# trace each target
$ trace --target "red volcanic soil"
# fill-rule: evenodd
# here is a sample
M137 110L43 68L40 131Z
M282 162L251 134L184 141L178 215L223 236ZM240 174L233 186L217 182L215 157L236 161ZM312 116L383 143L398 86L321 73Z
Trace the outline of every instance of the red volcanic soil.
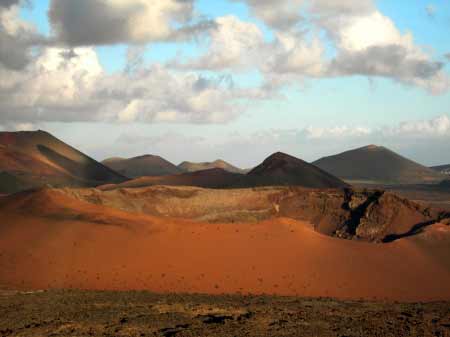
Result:
M444 225L430 226L421 234L386 244L376 244L337 239L317 233L308 223L284 218L279 218L251 224L211 224L130 213L80 201L56 190L44 190L31 193L24 193L0 199L0 213L3 219L0 226L0 286L28 289L68 288L126 290L143 289L159 292L197 292L213 294L242 292L346 298L384 299L410 301L450 300L450 267L448 263L450 255L450 228Z

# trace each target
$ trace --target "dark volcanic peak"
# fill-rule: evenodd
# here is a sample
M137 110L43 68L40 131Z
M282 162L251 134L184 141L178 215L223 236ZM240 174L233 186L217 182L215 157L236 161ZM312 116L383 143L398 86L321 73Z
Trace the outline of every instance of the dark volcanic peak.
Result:
M349 151L336 155L320 159L312 164L342 179L367 183L396 184L405 184L428 183L438 182L443 179L442 175L432 170L402 156L382 146L371 145Z
M44 131L9 132L0 132L0 171L4 173L0 179L9 179L10 183L0 182L0 194L3 187L9 192L19 191L24 189L46 185L59 186L95 186L107 183L115 183L125 181L124 177Z
M103 164L120 173L130 178L135 178L147 176L159 176L179 174L183 172L183 171L170 162L159 156L146 154L136 157L127 159L117 158L104 159Z
M301 186L311 188L339 188L347 186L343 181L300 159L281 152L277 152L266 159L263 163L252 170L247 175L245 181L246 185L255 186L286 185Z

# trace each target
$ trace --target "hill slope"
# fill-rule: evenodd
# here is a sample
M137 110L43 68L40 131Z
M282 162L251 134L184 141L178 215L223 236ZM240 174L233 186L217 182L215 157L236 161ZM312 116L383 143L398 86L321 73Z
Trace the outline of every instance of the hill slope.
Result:
M161 157L152 155L146 155L127 159L121 158L110 158L103 161L102 164L121 174L130 178L135 178L147 176L160 176L178 174L183 172L183 170Z
M349 151L336 155L320 159L312 164L342 179L350 181L359 181L368 183L401 184L431 183L440 181L444 178L440 173L401 156L394 152L384 147L372 145L365 147Z
M219 159L213 162L194 163L186 161L177 166L181 169L186 172L190 172L203 171L205 170L218 168L233 173L245 174L246 172L245 170L241 169L230 164L225 161Z
M346 183L326 172L302 160L280 152L278 152L267 158L263 163L252 170L237 184L244 187L267 186L301 186L309 188L338 188L347 187Z
M44 131L34 132L0 132L0 193L13 193L25 189L42 186L48 184L56 186L95 186L107 183L116 183L124 181L124 177L108 168Z

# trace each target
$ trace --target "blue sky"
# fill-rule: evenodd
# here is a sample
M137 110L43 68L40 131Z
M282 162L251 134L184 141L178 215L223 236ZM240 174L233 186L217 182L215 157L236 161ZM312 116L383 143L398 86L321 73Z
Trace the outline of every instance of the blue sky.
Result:
M309 136L292 138L284 143L275 139L273 146L311 160L332 151L346 150L350 146L364 146L366 142L377 139L425 164L434 164L450 160L450 153L442 158L430 158L426 151L418 152L399 143L404 135L378 137L382 129L394 129L403 123L430 123L441 116L449 116L450 92L447 88L436 93L428 89L432 80L412 77L405 73L410 68L382 76L372 73L375 65L371 64L348 74L318 75L289 74L287 81L263 100L248 96L236 100L242 105L233 115L217 122L206 113L205 121L198 123L189 118L172 121L148 120L141 116L155 115L153 111L135 111L130 123L118 123L113 120L98 117L64 121L62 110L56 119L19 120L24 124L49 129L58 136L73 143L97 158L115 155L128 156L157 152L176 162L189 159L212 160L221 155L230 156L226 159L243 166L250 166L257 162L263 154L248 155L240 152L234 159L231 149L239 144L250 144L258 133L295 130L300 136L308 128L332 130L337 127L370 129L370 135L341 137L330 140L324 139L320 145ZM436 79L444 80L450 73L450 67L445 56L450 50L450 2L446 0L426 1L381 0L373 2L376 11L393 22L399 35L412 34L414 47L409 48L407 58L416 57L416 49L426 54L426 60L419 58L415 65L427 62L431 66L442 64ZM166 65L175 60L183 62L196 59L208 52L214 34L207 32L194 39L154 41L138 42L146 50L141 55L144 60L144 67L161 66L169 72L183 77L192 74L214 81L224 75L232 77L235 86L240 89L251 88L260 90L270 76L270 81L285 80L284 73L276 73L277 69L266 72L265 67L235 66L211 69L172 69ZM277 42L276 37L278 33L295 35L293 28L279 28L263 14L261 8L251 7L252 3L222 0L213 1L199 0L194 2L194 10L191 14L197 22L206 19L214 21L223 16L232 15L244 24L254 24L262 34L266 45ZM97 43L91 45L105 74L105 78L121 76L127 64L127 53L129 48L136 45L135 41L125 39L111 43ZM56 40L57 48L68 48L68 43L50 28L48 14L49 8L60 0L32 0L31 5L20 8L20 19L33 24L45 38ZM194 148L190 159L178 150L182 144L152 146L150 140L157 136L163 139L164 135L179 135L181 142L201 136L204 140ZM346 50L330 37L334 33L325 24L310 31L320 31L321 43L330 56L361 52L353 50ZM123 153L117 153L117 148L103 139L113 134L119 141L121 135L138 134L143 141L118 148ZM227 99L235 100L235 89L232 97L228 93L217 102L224 103ZM430 145L447 139L425 139ZM152 97L142 104L146 108L156 100ZM344 34L337 31L335 39L343 38ZM131 102L126 102L122 108L130 108ZM258 61L258 55L253 55L255 65ZM376 65L377 69L384 69L384 65ZM356 15L345 19L357 20ZM349 15L342 11L335 15ZM12 120L4 125L15 125ZM334 146L325 146L331 140ZM272 10L277 11L277 1ZM280 6L280 17L284 14ZM184 117L184 111L177 112ZM52 110L45 104L44 109Z

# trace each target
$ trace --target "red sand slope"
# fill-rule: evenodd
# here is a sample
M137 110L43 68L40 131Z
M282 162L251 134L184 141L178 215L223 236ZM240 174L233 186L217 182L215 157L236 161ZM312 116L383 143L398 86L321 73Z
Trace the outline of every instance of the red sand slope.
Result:
M306 223L285 219L279 219L256 224L198 224L186 221L132 214L82 202L55 191L46 191L37 198L30 198L27 193L0 199L0 286L31 288L138 289L167 292L246 293L274 293L286 295L319 296L416 301L450 300L450 265L450 228L443 225L432 226L423 234L389 244L380 245L336 239L316 233Z

